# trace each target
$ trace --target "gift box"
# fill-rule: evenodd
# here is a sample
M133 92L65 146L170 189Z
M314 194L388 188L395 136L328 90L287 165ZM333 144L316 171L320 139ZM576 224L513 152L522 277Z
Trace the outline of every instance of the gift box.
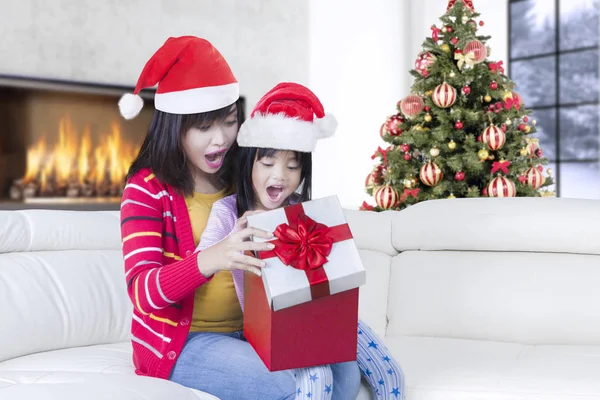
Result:
M274 233L276 238L269 240L275 244L274 251L260 252L256 255L267 263L260 278L247 272L244 281L245 290L244 334L270 371L307 367L355 360L357 348L358 288L366 282L366 273L337 196L332 196L253 215L248 217L248 225ZM255 238L259 242L265 239Z

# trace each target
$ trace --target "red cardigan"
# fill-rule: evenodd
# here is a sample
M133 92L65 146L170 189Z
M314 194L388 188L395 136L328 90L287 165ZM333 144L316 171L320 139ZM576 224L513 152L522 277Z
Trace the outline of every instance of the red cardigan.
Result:
M194 241L187 208L184 198L170 187L159 182L148 168L134 175L126 184L121 202L121 230L127 289L133 305L132 335L133 359L137 374L167 379L183 347L190 328L195 290L209 281L199 272L195 251Z

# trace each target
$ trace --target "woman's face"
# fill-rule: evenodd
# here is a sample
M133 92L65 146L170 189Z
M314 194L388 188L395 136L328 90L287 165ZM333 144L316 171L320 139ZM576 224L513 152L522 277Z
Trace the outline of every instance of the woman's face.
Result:
M188 164L197 172L201 172L205 174L215 174L222 166L227 152L231 147L236 139L238 131L237 108L233 107L227 117L221 121L216 121L209 125L195 126L189 129L184 135L182 139L183 148Z

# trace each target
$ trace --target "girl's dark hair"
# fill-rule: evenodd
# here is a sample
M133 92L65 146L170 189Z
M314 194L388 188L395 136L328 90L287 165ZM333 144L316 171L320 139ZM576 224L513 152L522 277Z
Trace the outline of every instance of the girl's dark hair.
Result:
M254 162L264 157L272 157L280 150L268 148L238 147L236 167L237 174L235 186L236 190L237 200L236 199L238 217L241 217L246 211L253 210L256 198L252 181L252 173ZM295 152L298 163L299 162L301 170L300 187L293 201L302 202L307 201L311 199L312 178L312 153Z
M191 172L187 165L182 143L182 136L191 128L197 126L204 126L223 121L230 113L234 106L237 106L237 113L238 127L244 122L244 116L243 100L239 99L236 103L218 110L203 113L184 115L168 113L156 110L149 129L136 158L130 166L127 176L127 180L143 168L150 168L159 181L169 185L184 195L191 195L194 190L194 182ZM216 174L221 186L226 187L232 186L234 181L234 171L237 148L237 142L234 142L227 154L223 165Z

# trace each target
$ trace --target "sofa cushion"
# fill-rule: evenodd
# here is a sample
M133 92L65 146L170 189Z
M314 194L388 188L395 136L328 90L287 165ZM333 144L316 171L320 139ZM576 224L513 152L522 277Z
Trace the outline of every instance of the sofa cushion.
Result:
M431 252L407 251L394 258L391 271L390 298L388 335L425 336L488 340L529 344L579 344L600 345L600 292L597 287L600 280L600 256L589 255L530 253L456 252L443 251Z
M446 400L450 399L473 400L488 399L511 400L587 400L600 398L600 346L532 346L497 342L425 337L388 337L387 343L394 355L400 360L407 379L407 400Z
M422 202L394 214L392 240L395 248L400 251L411 250L460 250L483 251L517 251L559 253L594 254L600 255L600 232L596 223L600 220L600 209L598 200L590 200L555 198L510 198L506 199L476 198L474 199L447 199Z

